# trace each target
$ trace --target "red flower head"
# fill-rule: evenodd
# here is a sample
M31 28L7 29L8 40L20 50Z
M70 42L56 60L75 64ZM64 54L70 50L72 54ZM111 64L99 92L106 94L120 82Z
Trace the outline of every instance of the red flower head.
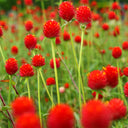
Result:
M28 98L29 97L19 97L17 98L11 103L12 113L15 118L16 118L24 114L25 113L35 113L35 106L33 100Z
M77 43L81 43L81 37L79 35L75 37L75 42Z
M107 50L103 49L99 51L103 56L106 52L106 51Z
M41 128L40 120L38 116L36 114L32 113L26 113L24 114L17 119L15 124L15 128Z
M56 45L62 44L61 43L61 41L59 37L56 37L56 41L55 39Z
M46 84L49 85L55 85L56 83L54 78L50 77L48 79L47 77Z
M44 65L45 65L45 59L46 58L42 57L42 55L38 54L40 55L35 55L32 59L32 65L36 67L40 67Z
M89 0L80 0L80 3L83 4L88 4L89 2Z
M64 104L61 104L57 105L51 109L47 118L47 128L74 128L75 123L75 119L74 116L73 111L68 105Z
M126 82L124 86L124 93L127 98L128 96L128 82Z
M83 105L81 113L81 121L83 128L109 128L111 121L111 115L109 109L99 100L90 100L87 104Z
M0 28L0 37L2 37L3 33L1 25Z
M33 67L29 64L23 64L20 68L20 76L23 77L32 77L34 74Z
M34 3L33 2L32 0L24 0L24 4L30 6Z
M100 19L100 15L95 13L92 13L92 17L93 21L98 21Z
M112 119L115 120L121 119L122 118L126 115L126 111L127 111L126 107L121 99L115 98L113 100L112 98L109 102L108 107L110 110L112 115Z
M66 41L70 40L70 34L66 31L64 31L63 37L64 41Z
M33 27L33 22L29 20L30 21L26 21L25 23L25 27L27 31L30 31Z
M107 81L107 85L113 88L117 86L118 84L118 72L117 68L110 65L108 65L108 66L104 68L105 74L106 72Z
M113 34L115 37L119 35L120 35L120 30L119 26L116 26L114 29Z
M24 39L25 46L30 50L30 49L34 49L37 43L37 41L35 37L33 35L29 34L30 35L27 35Z
M100 36L98 32L97 32L93 35L97 38L101 37Z
M128 4L124 4L124 10L127 11L128 9Z
M96 7L97 6L97 2L96 1L92 1L91 3L91 7Z
M58 69L60 67L60 63L59 59L55 58L56 66ZM50 66L53 70L54 68L54 60L52 58L50 61Z
M79 22L85 24L87 24L91 22L92 16L91 15L91 11L89 7L87 6L79 6L81 7L77 8L76 14L76 18L78 21Z
M69 83L65 83L64 86L65 88L69 88Z
M123 70L123 74L128 77L128 67L125 67Z
M123 42L122 46L123 50L128 50L128 41L124 41L126 42Z
M103 71L95 70L91 72L88 77L88 86L92 89L96 90L101 89L105 87L107 83L106 75Z
M112 56L116 59L120 57L121 57L122 53L122 51L120 47L114 47L112 51Z
M120 10L121 9L119 3L117 2L113 2L112 7L113 10Z
M5 66L6 72L10 75L12 75L16 73L18 69L18 67L17 60L13 58L9 58L6 62Z
M19 54L18 53L18 47L17 46L13 46L11 49L11 53L15 55Z
M50 20L48 21L44 24L43 29L44 35L48 38L52 38L60 36L59 35L60 30L60 26L59 23L53 20Z
M42 49L40 44L36 44L35 48L39 50L41 50Z
M108 13L108 17L111 21L112 20L116 18L116 16L115 12L111 11Z
M109 25L106 23L105 22L102 26L102 29L106 31L109 29Z
M59 7L59 16L63 19L67 21L73 20L71 19L73 18L75 14L75 10L74 7L71 2L65 1L61 3Z

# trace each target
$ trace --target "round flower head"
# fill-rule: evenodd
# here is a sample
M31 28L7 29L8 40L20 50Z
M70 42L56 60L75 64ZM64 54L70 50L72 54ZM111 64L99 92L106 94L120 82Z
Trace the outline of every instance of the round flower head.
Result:
M124 86L124 93L127 98L128 96L128 82L126 82Z
M99 100L90 100L87 104L83 105L81 113L81 123L83 127L84 128L108 128L110 127L111 119L111 115L108 108Z
M93 35L97 38L101 37L100 36L98 32L97 32Z
M65 1L61 3L59 7L59 16L63 19L67 21L73 20L71 19L73 18L75 14L75 10L74 7L71 2Z
M49 85L55 85L56 83L54 78L50 77L48 79L47 77L46 84Z
M102 26L102 28L105 32L106 31L109 29L109 25L106 23L105 22Z
M75 42L77 43L81 43L81 37L79 35L75 37Z
M112 119L115 120L121 119L122 118L126 115L126 111L127 111L126 107L121 99L115 98L113 100L112 98L109 102L108 107L110 110L112 115Z
M56 37L55 44L56 42L56 46L57 45L61 44L61 41L59 37Z
M44 35L48 38L52 38L60 36L59 35L60 30L60 26L59 23L53 20L50 20L48 21L44 24L43 29Z
M80 3L83 4L88 4L89 2L89 0L80 0Z
M32 113L26 113L24 114L17 119L15 124L15 128L41 128L40 120L38 116L36 114Z
M115 12L111 11L108 13L108 17L111 21L112 20L116 18L116 16Z
M126 42L123 42L122 46L123 50L128 50L128 41L124 41Z
M97 70L95 70L91 72L88 77L88 86L92 89L96 90L101 89L105 87L107 83L106 75L105 72Z
M123 74L128 77L128 67L125 67L123 70Z
M16 118L24 114L25 113L35 113L35 106L33 100L28 98L29 97L19 97L17 98L11 103L12 113L15 118Z
M70 40L70 34L66 31L64 31L63 37L64 41L66 41Z
M120 6L118 2L113 2L112 7L113 10L120 10Z
M3 33L1 25L0 28L0 37L2 37Z
M97 6L97 2L95 0L91 2L91 7L96 7Z
M31 34L27 35L24 39L24 42L27 49L28 47L29 51L30 49L34 49L37 43L37 41L35 37L32 35Z
M126 12L128 9L128 4L124 4L124 7L123 7Z
M24 0L24 4L29 6L33 4L33 1L31 0Z
M79 22L83 24L87 24L91 22L91 17L92 19L91 12L91 11L89 7L85 6L79 6L81 7L77 8L76 14L76 18L78 21Z
M112 56L116 59L120 57L121 57L122 53L122 51L120 47L114 47L112 51Z
M6 61L5 66L6 72L10 75L12 75L16 73L18 69L18 67L17 60L13 58L10 58Z
M34 75L34 71L32 66L29 64L23 64L20 68L20 76L23 77L32 77Z
M12 46L11 51L11 52L13 55L17 55L18 53L18 47L16 46Z
M26 21L25 23L25 27L27 31L30 31L33 27L33 22L29 20L30 21Z
M74 128L75 123L75 119L74 116L73 111L68 105L64 104L61 104L57 105L51 109L47 118L47 128Z
M38 54L40 55L35 55L32 59L32 65L36 67L40 67L44 65L45 65L45 59L46 58L42 57L42 55Z
M58 69L60 67L60 63L59 59L55 58L56 66ZM53 70L54 68L54 60L52 58L50 61L50 66Z

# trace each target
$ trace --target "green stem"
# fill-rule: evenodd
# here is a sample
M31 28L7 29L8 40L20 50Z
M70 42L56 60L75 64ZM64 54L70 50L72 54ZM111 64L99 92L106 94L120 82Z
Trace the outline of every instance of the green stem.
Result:
M5 59L2 49L1 44L0 46L0 50L3 60L4 64L5 63Z
M51 85L51 97L53 101L53 85ZM52 102L52 107L54 107L54 104Z
M60 104L60 96L59 92L58 79L57 70L55 57L55 53L54 46L51 38L51 41L52 53L54 64L54 70L56 82L56 84L57 96L58 104Z
M44 2L43 1L45 0L41 0L41 5L43 13L43 17L44 23L46 21L46 17L44 9L45 9L44 6Z
M29 80L30 79L26 78L27 86L28 92L28 96L30 99L30 91Z

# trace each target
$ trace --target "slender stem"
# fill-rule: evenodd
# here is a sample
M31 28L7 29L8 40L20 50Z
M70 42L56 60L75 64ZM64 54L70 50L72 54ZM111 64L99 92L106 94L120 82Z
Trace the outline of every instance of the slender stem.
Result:
M0 49L1 55L3 59L4 64L5 63L5 59L2 49L1 45L0 44Z
M30 97L30 92L29 79L27 77L26 80L27 84L28 94L29 99L31 96Z
M9 121L11 119L2 111L0 111Z
M41 5L43 13L43 17L44 23L46 21L46 17L44 9L45 9L44 6L44 0L41 0Z
M13 77L9 75L9 80L10 78L9 83L9 87L8 100L8 104L10 104L11 98L11 88L12 84L11 86L12 78Z
M51 97L53 101L53 85L51 85ZM52 107L54 107L54 104L52 102Z
M47 93L53 105L54 105L53 99L51 97L46 85L46 83L41 71L39 70L40 75L42 80Z
M56 82L56 84L57 96L58 104L60 104L60 96L59 92L58 79L57 70L55 57L55 53L54 46L51 38L51 41L52 53L54 64L54 70Z

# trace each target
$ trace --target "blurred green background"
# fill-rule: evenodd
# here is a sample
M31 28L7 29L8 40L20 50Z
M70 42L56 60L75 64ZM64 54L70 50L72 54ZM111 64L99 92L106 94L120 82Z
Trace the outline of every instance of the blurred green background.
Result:
M0 0L0 11L1 9L6 10L10 10L13 5L16 5L16 0ZM113 0L96 0L96 1L104 4L105 3L106 5L106 2L115 1ZM50 4L52 0L44 0L45 6L46 7L50 5L48 4ZM40 5L40 0L33 0L34 4L41 6ZM128 0L120 0L120 1L122 4L127 3L128 3ZM71 0L76 3L80 0ZM58 2L60 0L53 0L54 2ZM90 0L90 2L92 1L94 0ZM62 0L65 1L67 0ZM21 0L23 1L25 0Z

